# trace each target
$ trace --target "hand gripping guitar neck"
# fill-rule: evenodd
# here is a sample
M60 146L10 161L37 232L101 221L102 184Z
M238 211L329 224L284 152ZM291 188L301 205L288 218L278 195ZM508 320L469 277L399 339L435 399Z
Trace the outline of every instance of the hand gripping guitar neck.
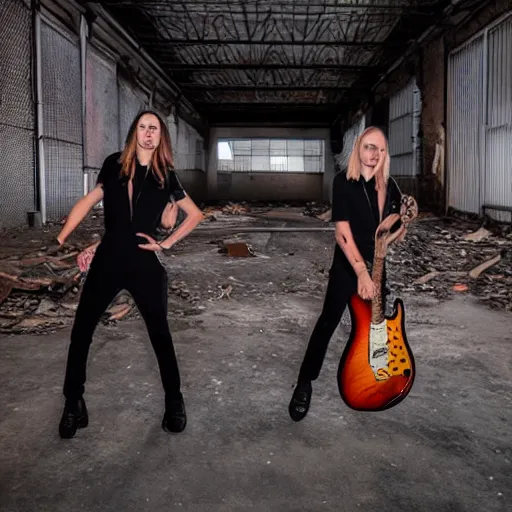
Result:
M385 258L389 246L403 236L407 225L417 216L418 210L416 201L410 196L403 196L400 214L389 215L377 228L375 238L375 249L372 276L376 291L373 301L364 301L356 293L351 299L349 305L352 323L351 334L338 368L338 385L341 397L349 407L358 410L384 410L397 404L410 392L415 376L414 359L405 334L404 305L400 299L395 299L392 316L385 317L382 296L382 284Z

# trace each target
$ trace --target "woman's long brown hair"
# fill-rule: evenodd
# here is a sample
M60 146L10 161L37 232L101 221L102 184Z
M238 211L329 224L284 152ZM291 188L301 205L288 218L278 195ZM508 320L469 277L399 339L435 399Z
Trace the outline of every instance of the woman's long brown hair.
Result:
M164 186L166 173L174 169L174 163L172 145L168 128L161 116L157 112L148 109L140 112L133 121L131 125L126 138L125 145L119 160L122 165L121 170L121 175L132 179L134 175L136 166L137 131L137 127L141 117L147 114L154 115L158 119L160 126L160 143L154 151L151 159L150 166L154 176L159 181L161 186Z

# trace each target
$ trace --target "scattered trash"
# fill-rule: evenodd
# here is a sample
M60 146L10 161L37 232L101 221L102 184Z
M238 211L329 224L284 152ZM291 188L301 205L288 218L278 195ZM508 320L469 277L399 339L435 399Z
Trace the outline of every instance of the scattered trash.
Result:
M432 271L417 279L412 283L417 284L425 284L429 282L432 279L440 275L441 272L437 271Z
M469 272L469 276L474 279L477 279L480 275L483 272L500 261L502 257L502 254L500 253L475 267Z
M279 277L271 274L265 279L252 279L249 274L243 283L217 273L218 268L209 274L210 279L187 277L187 281L170 281L169 290L174 301L171 306L174 316L197 315L205 306L200 304L202 296L211 300L232 299L234 287L237 299L253 295L262 297L279 293L323 296L332 246L325 247L325 261L312 251L308 261L315 274L314 280L292 278L292 266L301 265L306 255L293 243L300 238L303 247L309 251L310 231L328 231L324 223L330 220L329 205L319 202L299 203L294 206L290 203L236 203L230 202L203 209L209 214L218 216L218 225L241 226L240 235L215 234L211 243L231 258L244 258L255 255L249 240L261 251L267 252L269 256L258 253L258 258L271 258L279 266L283 257L289 262ZM426 294L444 300L454 294L469 292L492 308L512 311L512 228L491 226L481 227L481 221L455 217L437 218L423 214L410 228L404 242L391 247L386 262L389 288L392 295L399 296L403 293ZM102 218L98 218L74 235L75 245L56 246L50 241L57 228L49 225L37 231L9 230L3 232L0 247L0 333L43 333L70 325L76 312L84 277L77 265L77 255L99 237ZM103 322L120 321L138 314L129 293L120 292L102 318ZM169 258L177 257L199 242L191 238L178 243ZM283 214L283 221L265 218L260 212L275 212L277 207ZM269 245L261 244L262 236L250 233L272 233ZM232 260L233 268L250 262ZM305 215L321 219L314 221L299 218ZM256 259L253 263L258 267L268 263ZM233 215L239 218L219 219L223 215Z
M462 238L467 241L478 242L483 240L487 238L491 235L491 232L486 229L482 227L476 231L466 235Z
M255 256L254 252L251 246L244 242L230 242L224 241L219 251L221 253L226 254L230 257L244 257Z
M332 210L330 209L324 213L316 217L320 220L322 220L325 222L330 222L332 215Z
M207 207L203 209L203 214L207 220L217 220L216 216L220 214L229 215L241 215L249 213L252 209L244 203L239 203L229 202L223 205L221 202L218 206L213 206Z
M308 202L303 210L303 215L311 217L320 218L318 219L326 221L330 220L331 212L331 207L329 203L320 202L316 202Z
M110 315L108 319L111 321L116 321L121 319L128 315L133 308L131 304L122 303L120 304L116 304L110 307L106 312Z
M173 281L170 285L170 289L173 294L182 299L187 301L193 305L198 305L196 304L200 301L200 297L198 293L192 294L186 282L179 280Z
M219 285L218 287L221 291L221 295L213 299L214 300L219 300L225 297L229 299L231 299L230 295L233 289L232 285Z
M89 244L82 247L66 244L65 246L41 247L30 254L0 259L0 320L0 332L17 333L43 333L71 323L77 308L82 285L85 280L85 274L81 272L78 266L77 257ZM128 304L127 296L122 291L115 299L104 317L106 321L118 320L125 317L133 308L133 304Z
M456 217L439 218L434 222L415 222L409 229L404 242L391 247L387 256L388 284L393 296L400 296L401 292L416 293L425 293L440 299L447 299L452 293L471 292L481 302L493 308L512 311L512 267L510 263L510 256L512 248L512 231L506 226L495 226L492 231L482 227L461 215L460 219ZM492 267L492 274L487 273Z

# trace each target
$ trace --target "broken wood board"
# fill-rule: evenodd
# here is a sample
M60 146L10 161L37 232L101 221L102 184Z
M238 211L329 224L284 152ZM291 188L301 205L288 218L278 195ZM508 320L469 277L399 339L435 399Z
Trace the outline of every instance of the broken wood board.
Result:
M2 278L1 280L0 278L0 303L1 305L4 301L10 294L13 288L12 283L11 281Z
M482 227L481 228L474 232L463 236L463 239L467 241L478 242L485 239L489 237L492 233L486 229Z
M483 272L497 263L502 259L502 255L503 254L499 253L492 258L485 261L474 268L469 272L469 276L473 279L477 279Z
M223 242L223 250L222 252L226 253L230 257L247 257L255 255L251 248L247 243L243 242Z

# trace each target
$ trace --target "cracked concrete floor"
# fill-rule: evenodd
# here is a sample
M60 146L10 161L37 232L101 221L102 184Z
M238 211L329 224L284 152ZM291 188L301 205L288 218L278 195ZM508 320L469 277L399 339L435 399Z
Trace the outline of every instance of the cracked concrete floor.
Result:
M61 440L56 432L62 406L61 387L70 328L47 335L0 336L0 508L1 512L120 511L372 511L503 511L512 509L511 374L511 314L487 309L466 295L442 302L424 295L405 296L407 334L416 358L417 378L409 397L395 408L379 414L350 411L339 399L335 378L338 362L350 327L342 323L332 339L320 378L315 382L311 409L306 419L297 425L288 418L287 408L294 380L310 333L321 307L332 250L332 233L256 233L239 238L252 243L258 258L230 259L218 253L214 235L205 232L189 238L165 259L171 279L183 280L201 296L200 308L192 309L180 298L170 295L169 317L180 365L189 421L186 431L173 437L161 431L162 393L155 360L142 321L135 317L114 325L99 325L91 350L86 395L91 423L72 440ZM224 285L233 284L231 299L213 300Z

